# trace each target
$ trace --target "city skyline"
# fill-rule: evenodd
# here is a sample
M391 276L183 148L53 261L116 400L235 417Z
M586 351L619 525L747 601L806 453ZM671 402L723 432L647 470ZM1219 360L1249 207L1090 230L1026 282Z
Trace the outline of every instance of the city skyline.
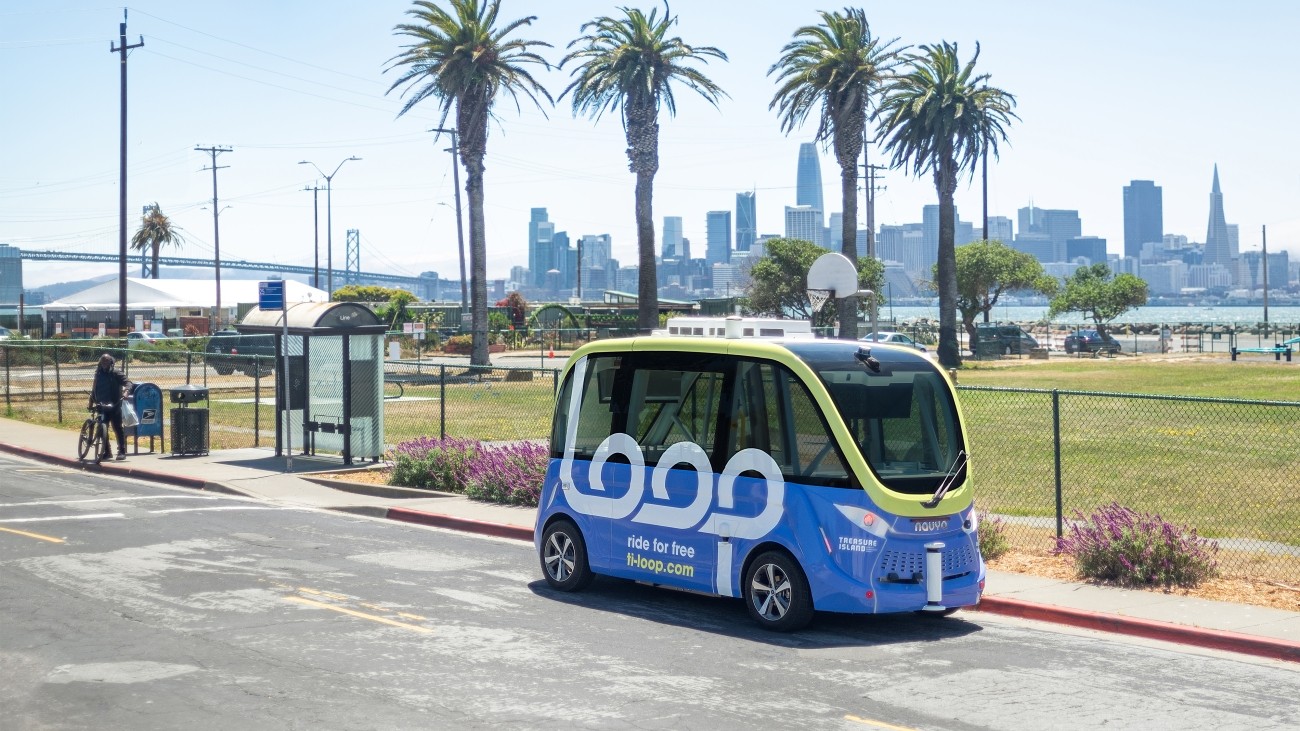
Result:
M143 206L157 201L190 238L178 256L212 256L211 180L194 146L219 144L233 149L221 158L221 258L311 264L313 194L301 191L318 180L304 158L329 171L344 157L359 156L333 180L334 262L341 268L345 230L360 230L363 269L459 277L449 143L427 131L442 124L433 105L398 119L399 94L384 94L394 77L382 70L402 42L391 33L411 3L383 0L363 5L340 3L310 16L291 6L235 2L217 8L146 2L129 10L127 41L146 43L130 53L128 236ZM1294 212L1300 152L1275 142L1297 110L1287 96L1272 94L1277 74L1237 75L1199 50L1250 35L1250 56L1263 70L1290 68L1300 56L1283 29L1297 26L1296 9L1261 3L1231 8L1200 2L1053 8L1029 14L1010 1L980 8L944 1L923 17L903 7L868 8L874 34L910 44L955 40L964 60L982 43L978 69L1018 97L1018 116L1000 160L990 160L989 214L1008 218L1027 205L1078 211L1085 235L1106 239L1111 254L1123 253L1123 188L1134 180L1150 180L1163 189L1164 231L1201 241L1209 214L1205 185L1217 163L1230 223L1239 225L1241 252L1258 246L1261 225L1268 225L1269 249L1300 253L1300 217ZM74 0L59 5L0 12L0 62L26 73L6 75L9 109L0 128L9 143L0 154L0 241L24 248L113 253L117 243L118 70L108 42L116 42L122 11ZM784 232L784 207L796 204L795 170L800 146L814 137L815 120L787 136L767 106L776 87L766 72L798 26L819 21L812 7L728 1L672 9L682 21L673 31L689 43L717 45L731 57L700 68L730 94L717 109L685 92L678 95L678 117L661 114L661 165L655 188L656 245L664 216L682 217L684 236L703 252L708 210L734 210L738 191L756 193L756 235ZM543 112L504 100L489 133L486 184L489 277L508 278L510 267L527 260L530 208L546 208L570 237L610 234L613 259L635 260L632 188L618 117L573 119L566 99ZM552 43L543 55L555 62L586 20L617 12L616 5L582 1L540 8L506 0L501 18L539 17L515 35ZM918 222L923 207L937 202L930 177L884 171L876 207L878 226ZM839 209L838 165L820 145L824 220ZM26 263L27 286L78 278L82 265ZM1206 85L1222 90L1219 108L1251 108L1252 114L1206 115L1195 112ZM959 184L956 204L976 219L982 193L978 175ZM568 70L539 72L539 79L556 95L569 80ZM1110 36L1118 50L1096 57L1088 37ZM759 12L766 21L741 29L733 18ZM325 200L320 196L321 243L325 245ZM1084 96L1106 99L1102 106L1079 103ZM872 164L889 162L871 145ZM1094 58L1084 69L1072 59Z

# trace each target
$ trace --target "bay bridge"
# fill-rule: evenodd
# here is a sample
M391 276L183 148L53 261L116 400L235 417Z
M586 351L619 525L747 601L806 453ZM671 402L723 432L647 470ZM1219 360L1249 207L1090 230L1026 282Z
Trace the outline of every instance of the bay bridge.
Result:
M438 279L433 277L419 277L377 272L365 272L350 268L342 270L334 269L334 281L346 285L357 284L386 286L407 289L423 299L431 299L437 297ZM33 261L71 261L119 264L118 254L89 253L60 251L38 251L19 249L21 259ZM311 277L316 270L311 266L241 260L222 260L221 265L223 271L233 269L259 271L284 275L304 275ZM205 268L216 268L212 259L191 258L170 256L159 256L159 266ZM142 272L151 262L151 255L132 253L127 256L128 266L140 266ZM329 273L322 267L319 274L323 285Z

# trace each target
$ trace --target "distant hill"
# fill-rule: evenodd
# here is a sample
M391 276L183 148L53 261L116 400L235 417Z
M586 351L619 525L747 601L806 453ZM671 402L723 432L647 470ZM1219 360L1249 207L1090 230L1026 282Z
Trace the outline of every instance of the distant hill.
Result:
M54 283L33 288L29 291L37 293L42 293L49 299L46 301L56 301L61 298L84 290L103 282L115 280L116 275L102 275L97 277L75 281Z

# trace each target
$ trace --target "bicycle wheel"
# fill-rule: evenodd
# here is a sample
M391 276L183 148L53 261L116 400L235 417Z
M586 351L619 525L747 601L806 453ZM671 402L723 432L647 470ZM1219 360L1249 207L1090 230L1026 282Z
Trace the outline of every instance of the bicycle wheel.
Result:
M84 461L94 445L95 439L95 423L94 419L87 419L83 424L80 434L78 445L78 458Z
M95 462L98 463L107 457L111 459L111 452L106 422L99 420L96 426L95 453L96 451Z

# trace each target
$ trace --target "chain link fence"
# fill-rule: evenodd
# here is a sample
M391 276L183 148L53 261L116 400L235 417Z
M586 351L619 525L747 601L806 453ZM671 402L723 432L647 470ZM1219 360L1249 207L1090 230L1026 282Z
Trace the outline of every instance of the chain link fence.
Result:
M970 436L971 467L979 507L1002 518L1008 538L1017 548L1047 552L1077 512L1085 514L1112 502L1191 527L1219 544L1218 560L1225 573L1300 582L1300 502L1289 498L1300 448L1300 402L1260 401L960 386L959 397ZM156 383L163 391L189 382L209 388L211 448L272 447L275 442L275 365L270 357L248 356L232 370L226 367L235 356L224 356L220 374L200 350L30 343L0 344L5 415L37 423L74 426L82 421L97 358L104 351L117 356L131 381ZM384 442L389 445L424 436L448 436L493 441L548 440L559 372L556 368L490 367L404 360L384 362Z
M1003 518L1006 532L1014 545L1035 550L1049 550L1071 519L1113 502L1138 511L1157 514L1171 523L1188 526L1219 544L1218 561L1224 573L1300 581L1300 504L1289 496L1300 443L1300 402L1254 401L1052 390L1030 390L967 386L958 389L971 441L971 470L976 481L978 506Z

